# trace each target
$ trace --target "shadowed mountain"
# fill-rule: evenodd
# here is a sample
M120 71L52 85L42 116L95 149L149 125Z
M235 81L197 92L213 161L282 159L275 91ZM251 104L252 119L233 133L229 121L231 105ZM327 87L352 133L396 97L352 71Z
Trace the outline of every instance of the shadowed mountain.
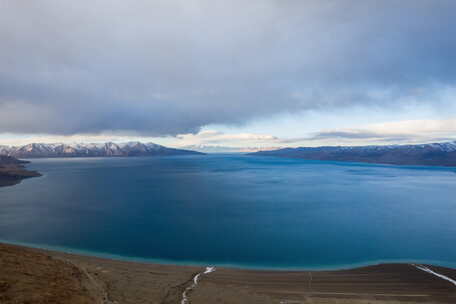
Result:
M157 156L181 155L204 154L199 152L187 150L169 148L152 143L131 142L119 144L108 142L109 143L92 144L60 144L62 143L52 144L34 143L16 147L0 146L0 154L21 158L41 158L64 157L105 157Z
M456 166L456 142L448 142L446 143L438 143L414 145L398 145L376 146L333 146L311 147L288 148L269 151L262 151L254 153L250 153L250 155L263 156L273 156L280 157L299 158L311 160L324 160L337 161L360 162L406 165L454 166Z

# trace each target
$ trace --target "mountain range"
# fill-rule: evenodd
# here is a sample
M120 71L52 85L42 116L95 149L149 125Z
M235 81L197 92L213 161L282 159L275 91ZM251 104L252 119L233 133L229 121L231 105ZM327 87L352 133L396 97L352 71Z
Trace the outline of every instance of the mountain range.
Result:
M118 143L109 142L105 143L92 143L86 144L82 143L70 144L57 143L53 144L37 143L33 143L21 146L0 146L0 155L4 155L19 158L41 158L64 157L109 157L132 156L157 156L180 155L203 154L203 153L187 150L170 148L152 143L131 142L123 143Z
M409 165L456 166L456 141L451 142L411 145L332 146L287 148L250 153L248 155L285 157L315 160L343 161ZM152 143L131 142L123 143L106 142L108 143L92 143L86 144L82 143L70 144L57 143L53 144L35 143L19 146L0 146L0 155L18 158L86 157L114 157L183 155L204 154L196 151L170 148Z
M251 155L264 156L286 157L293 158L299 158L311 160L319 160L342 161L392 164L403 165L420 165L443 166L456 166L456 141L452 142L413 145L396 145L374 146L333 146L311 147L287 148L269 151L261 151L249 154Z

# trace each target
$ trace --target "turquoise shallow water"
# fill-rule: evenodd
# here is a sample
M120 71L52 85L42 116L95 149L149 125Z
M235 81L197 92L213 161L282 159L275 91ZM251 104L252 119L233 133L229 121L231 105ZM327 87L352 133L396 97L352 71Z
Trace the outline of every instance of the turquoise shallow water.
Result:
M29 179L14 187L0 188L0 240L38 246L118 258L182 264L223 265L258 268L333 269L384 262L420 262L456 267L456 168L408 167L316 161L235 155L196 156L145 158L43 159L34 161L29 167L44 173L44 177Z

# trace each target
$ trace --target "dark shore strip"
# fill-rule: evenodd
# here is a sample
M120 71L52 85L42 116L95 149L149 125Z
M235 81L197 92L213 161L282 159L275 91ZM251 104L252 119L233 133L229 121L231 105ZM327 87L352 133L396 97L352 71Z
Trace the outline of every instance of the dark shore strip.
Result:
M198 275L197 284L193 286L195 276L208 270L203 267L181 266L128 262L4 244L0 244L0 304L23 303L126 303L181 303L184 291L192 289L186 295L189 303L312 303L316 304L347 303L359 304L376 303L456 303L456 286L450 281L434 274L454 280L456 276L456 269L425 265L399 264L385 264L338 271L274 271L244 270L222 267L207 275ZM424 267L433 272L425 271L416 266Z

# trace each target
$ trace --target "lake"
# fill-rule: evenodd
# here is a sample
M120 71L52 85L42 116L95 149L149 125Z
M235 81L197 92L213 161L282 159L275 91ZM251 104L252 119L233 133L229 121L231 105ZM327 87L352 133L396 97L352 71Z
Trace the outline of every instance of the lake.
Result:
M218 265L258 268L307 269L334 269L386 262L420 262L456 267L456 168L416 167L318 161L252 156L238 154L202 155L201 156L108 158L36 159L27 167L39 171L45 176L26 180L13 187L0 188L0 240L34 246L123 259L179 264Z

